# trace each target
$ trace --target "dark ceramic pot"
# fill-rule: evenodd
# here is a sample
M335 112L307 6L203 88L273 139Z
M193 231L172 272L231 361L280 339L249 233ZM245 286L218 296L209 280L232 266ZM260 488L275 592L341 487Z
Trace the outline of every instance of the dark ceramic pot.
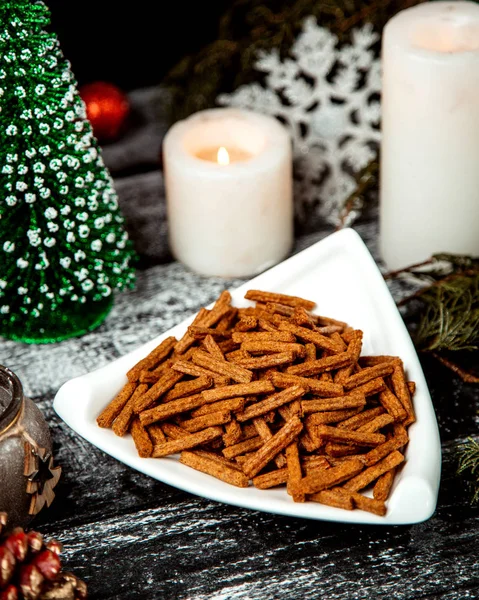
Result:
M53 489L58 481L62 469L53 466L52 445L48 426L41 412L33 402L24 396L21 383L17 376L7 368L0 366L0 511L8 512L8 523L10 527L19 525L23 526L46 505L50 505L54 497Z

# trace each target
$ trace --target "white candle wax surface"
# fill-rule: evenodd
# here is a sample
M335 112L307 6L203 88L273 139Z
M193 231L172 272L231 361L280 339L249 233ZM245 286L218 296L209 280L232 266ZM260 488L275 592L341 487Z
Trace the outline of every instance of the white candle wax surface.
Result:
M175 257L196 272L206 275L225 277L244 277L259 273L285 258L291 249L293 241L292 167L291 140L285 128L275 118L243 110L222 108L203 111L173 125L165 137L163 149L170 247ZM227 152L228 164L223 152L220 147Z
M390 269L397 269L426 259L434 253L445 252L479 255L479 5L464 1L444 2L425 3L403 11L391 19L383 32L383 51L382 132L380 194L380 246L383 257Z

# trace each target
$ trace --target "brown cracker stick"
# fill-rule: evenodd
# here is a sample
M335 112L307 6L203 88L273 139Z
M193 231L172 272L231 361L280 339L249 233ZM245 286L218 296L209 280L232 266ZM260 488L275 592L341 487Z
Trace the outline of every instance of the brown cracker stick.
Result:
M222 425L230 421L231 421L231 412L223 410L187 420L181 422L181 426L189 432L192 433L217 425Z
M343 383L345 389L350 390L366 383L379 377L384 377L390 375L394 369L394 364L388 363L382 363L375 366L362 369L359 373L352 375L347 379Z
M377 378L355 388L355 391L358 392L363 393L366 397L374 395L382 391L386 386L383 378Z
M288 421L290 419L295 415L301 418L302 416L302 411L300 401L296 399L288 404L278 407L278 411L284 421ZM270 418L271 423L274 419L274 411L269 412L271 413L266 413L272 415L273 418ZM267 416L265 414L265 419Z
M259 357L239 359L238 364L245 368L254 370L258 369L262 369L293 363L296 356L294 352L281 352L274 354L270 354Z
M296 325L300 326L304 326L310 329L315 328L315 321L311 315L308 311L302 307L295 307L291 316L291 321Z
M384 413L384 409L381 407L376 407L366 410L365 410L357 415L347 419L338 423L337 427L344 429L348 429L353 430L357 429L367 423L371 421L378 416Z
M291 366L287 368L287 373L295 375L309 376L316 375L324 371L328 371L345 366L351 362L351 356L346 352L345 352L319 359L315 361L305 362L301 364Z
M363 394L350 394L350 395L333 398L324 398L317 400L303 400L301 404L304 415L305 414L313 413L323 411L344 410L344 409L360 407L366 405L366 400Z
M384 516L386 513L386 506L384 502L377 499L370 498L358 493L353 493L351 494L354 506L359 509L365 511L370 512L379 516Z
M219 411L223 410L227 410L232 412L236 412L243 411L245 406L245 397L236 397L229 399L220 401L209 404L205 404L191 413L191 415L193 418L202 416L210 413Z
M195 343L195 338L187 331L183 336L176 344L174 348L177 355L183 354ZM192 325L198 325L202 324L205 318L209 313L210 311L203 307L199 311L193 320Z
M165 404L161 404L153 408L140 412L140 419L144 426L161 420L165 420L175 415L203 406L205 400L201 394L196 394L196 395L172 401Z
M363 463L363 454L359 454L353 455L349 454L351 455L347 455L339 457L334 457L328 456L327 459L330 464L334 466L336 466L344 463L344 462L352 460L352 459L359 460Z
M182 451L180 458L180 462L194 469L215 477L225 482L238 487L248 487L248 480L244 474L235 468L225 464L221 464L216 461L196 453L195 451Z
M223 449L222 452L226 458L231 459L239 456L248 452L251 452L259 448L263 445L263 441L260 436L253 437Z
M224 355L234 350L238 349L239 346L231 339L227 339L220 342L218 342L218 346Z
M247 423L242 425L242 439L245 440L252 437L256 437L257 436L257 432L256 428L253 423Z
M167 441L162 429L159 424L152 424L146 428L149 436L153 444L154 445L162 443Z
M131 368L127 373L127 377L130 382L137 382L143 370L149 371L156 365L166 359L173 349L177 341L175 337L171 336L164 340L144 358Z
M256 328L258 321L257 317L252 315L251 316L245 315L241 317L236 325L235 329L240 332L244 332Z
M210 328L218 323L230 310L231 296L229 292L224 291L219 297L211 311L204 308L200 309L192 324L194 326L198 326ZM195 342L194 337L187 331L181 340L175 345L175 352L178 354L182 354Z
M230 362L238 364L243 360L252 358L250 354L244 350L240 349L237 349L231 352L230 352L225 355L225 359L229 362Z
M344 332L348 331L352 331L352 328L346 323L342 321L333 318L320 315L312 315L313 318L318 326L337 326L341 328Z
M342 383L348 379L351 375L356 364L359 358L362 347L363 332L360 330L353 330L351 333L351 338L347 349L348 355L349 353L352 359L352 363L338 370L334 378L335 383Z
M305 347L301 344L285 342L271 341L246 341L241 343L241 349L253 354L279 353L282 352L291 352L297 357L304 358L306 352Z
M171 368L176 371L196 377L205 376L212 377L216 385L227 385L229 378L219 375L216 373L203 368L190 362L182 360L177 360L172 363Z
M331 466L329 460L324 456L315 454L311 456L306 455L300 457L301 461L301 465L306 473L314 469L329 469Z
M288 331L304 341L313 343L317 347L335 354L341 352L341 349L336 342L325 336L315 331L296 325L293 323L282 321L279 325L280 331Z
M253 420L253 423L259 436L262 438L263 442L267 441L273 437L273 435L264 417L258 417ZM277 468L282 468L286 465L286 460L284 456L279 454L274 458Z
M378 416L369 422L357 428L359 432L373 433L378 431L384 427L394 422L394 420L392 416L386 413Z
M253 377L253 372L237 365L234 365L225 361L221 361L216 359L204 351L197 350L193 353L192 360L195 364L213 371L217 373L228 377L240 383L250 383Z
M383 443L386 439L383 434L371 433L365 433L332 427L325 425L319 425L317 430L319 435L325 440L343 443L352 443L361 446L376 446Z
M223 443L225 447L232 446L240 442L242 435L242 431L241 427L237 421L235 417L230 422L226 424L225 429L225 433L222 437Z
M378 478L374 486L373 491L373 495L374 499L381 501L385 501L388 497L393 484L396 471L397 469L393 468L382 475Z
M267 397L266 399L251 405L246 408L244 412L237 414L237 420L241 422L257 417L301 397L305 392L305 390L299 386L293 386L282 391Z
M363 459L366 466L370 466L375 464L388 455L394 451L398 449L403 447L408 441L407 435L397 435L392 438L381 444L364 455Z
M201 376L193 380L177 383L170 391L166 393L162 399L163 402L167 402L197 394L211 387L213 383L213 379L208 376Z
M262 332L278 332L278 329L273 324L269 322L265 319L258 316L258 326ZM290 340L293 341L295 340Z
M127 402L114 422L112 428L115 434L121 437L126 434L130 427L131 421L134 415L134 407L138 397L145 393L148 388L147 384L139 384L132 395Z
M308 500L314 501L323 504L330 506L347 510L352 510L354 506L352 496L351 494L342 492L341 488L333 488L333 489L323 490L315 493L308 496Z
M312 361L316 360L317 358L316 346L312 343L309 342L305 344L305 352L306 350L305 362Z
M316 470L307 475L297 484L298 492L302 492L306 494L312 494L328 488L333 487L358 474L364 467L363 462L353 459L328 469Z
M176 440L168 441L162 444L155 445L154 447L152 456L156 458L178 453L184 450L193 448L211 441L219 437L224 433L221 427L211 427L197 433L189 434Z
M298 444L297 442L293 442L286 447L286 453L285 451L288 474L288 481L287 490L295 502L305 502L305 496L303 493L295 491L295 487L302 478L302 470L299 455Z
M391 392L387 386L383 390L379 395L379 399L382 405L385 409L395 420L399 421L403 421L408 416L402 404L396 396Z
M252 480L254 486L259 489L268 489L286 483L288 479L288 468L283 468L273 471L269 472L265 474L256 476Z
M343 331L343 327L338 325L334 325L322 326L315 325L315 331L323 335L331 335L334 333L340 333Z
M317 448L315 444L311 438L307 430L300 435L299 439L299 443L302 448L307 452L314 452Z
M307 473L312 470L330 468L331 464L325 456L317 456L319 455L307 456L301 456L301 463L302 467Z
M218 322L215 328L219 331L230 330L238 314L238 309L230 306L229 311L225 313Z
M256 381L244 384L235 384L222 387L218 387L214 389L202 392L205 402L212 402L229 398L239 397L274 392L275 389L272 383L268 380L263 380L259 381Z
M303 425L298 417L293 417L268 441L255 453L255 455L242 465L243 470L246 475L251 478L258 474L277 454L286 448L291 442L295 440L303 428Z
M138 381L138 382L148 384L153 384L157 382L160 378L160 375L158 375L153 372L145 371L141 371Z
M196 449L191 451L196 455L205 457L217 463L217 464L224 465L230 468L232 468L242 473L242 470L240 466L213 451L206 450L200 449Z
M206 350L213 356L219 360L224 360L224 356L223 352L218 345L212 336L208 335L203 341L203 344Z
M351 356L354 362L358 361L360 357L362 347L363 335L364 335L362 330L356 329L358 330L352 330L350 337L350 342L349 342L347 351Z
M225 331L219 331L214 328L210 328L197 325L190 325L188 328L188 333L196 340L202 340L208 336L216 338L223 339L230 337L230 333Z
M312 425L326 424L333 423L338 423L355 415L362 410L362 406L354 409L338 410L322 412L319 412L308 415L307 420Z
M344 484L344 488L350 491L356 492L368 486L373 481L386 472L402 463L404 461L404 457L397 449L376 464L368 468L361 473Z
M181 427L172 423L164 422L161 427L165 435L169 438L176 440L184 437L187 435L189 435L188 432Z
M232 332L232 340L239 344L246 342L272 342L295 343L296 341L295 337L292 333L282 332L274 329L274 331L258 332Z
M357 445L351 444L338 443L328 442L325 447L325 450L329 458L344 458L356 455L361 451L361 447Z
M377 355L373 356L362 356L358 359L359 363L362 367L368 367L377 365L381 363L387 362L391 362L397 364L397 363L402 364L401 359L397 357L388 355Z
M132 422L130 431L137 450L140 457L146 458L151 456L153 449L153 445L147 431L140 422L136 416Z
M300 306L304 307L307 310L312 310L316 305L316 303L299 297L283 294L258 290L248 290L245 296L246 299L262 303L266 303L271 302L293 307Z
M241 455L236 457L235 458L235 459L237 466L241 468L242 465L254 455L254 451Z
M391 379L395 395L400 401L407 414L405 424L408 425L414 422L415 418L412 400L407 383L402 365L396 365L392 374Z
M343 386L339 384L322 381L310 378L273 371L270 375L270 378L275 387L280 388L286 388L292 385L299 385L309 392L310 392L318 396L329 397L334 397L343 394Z
M284 320L287 321L292 316L294 312L294 308L292 307L277 303L272 302L268 302L264 307L265 314L270 314L272 322L278 325Z
M330 339L337 345L338 352L342 352L348 350L348 346L344 341L339 333L335 331L330 335Z
M137 386L137 384L133 382L127 382L120 391L100 414L97 418L97 425L103 428L110 428L115 420L134 392Z
M139 397L135 405L134 409L136 413L140 413L158 400L161 396L167 392L179 382L182 378L184 374L169 370L162 376L160 380L147 391Z

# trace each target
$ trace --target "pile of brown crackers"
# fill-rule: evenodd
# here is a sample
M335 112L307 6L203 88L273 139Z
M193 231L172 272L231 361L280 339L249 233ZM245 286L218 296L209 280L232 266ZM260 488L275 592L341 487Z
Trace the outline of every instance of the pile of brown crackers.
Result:
M263 489L284 485L295 502L313 501L349 510L356 508L380 515L386 514L386 502L398 470L404 461L404 451L408 441L407 427L415 420L412 400L416 384L407 380L401 359L393 356L361 356L363 332L334 319L313 314L315 303L295 296L250 289L244 296L255 304L245 308L232 307L229 291L222 293L211 310L202 308L182 338L168 337L126 374L128 382L97 418L99 426L111 428L119 436L131 433L140 456L157 458L180 453L180 462L238 487L254 486Z

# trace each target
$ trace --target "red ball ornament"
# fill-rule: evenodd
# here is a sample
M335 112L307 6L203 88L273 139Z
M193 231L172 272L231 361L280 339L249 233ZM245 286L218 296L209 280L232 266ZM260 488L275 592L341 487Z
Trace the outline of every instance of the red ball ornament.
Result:
M93 82L80 87L79 91L81 97L85 103L86 107L87 116L92 126L94 134L100 142L111 141L117 138L122 128L129 113L130 109L129 103L126 96L119 88L112 84L104 82Z

